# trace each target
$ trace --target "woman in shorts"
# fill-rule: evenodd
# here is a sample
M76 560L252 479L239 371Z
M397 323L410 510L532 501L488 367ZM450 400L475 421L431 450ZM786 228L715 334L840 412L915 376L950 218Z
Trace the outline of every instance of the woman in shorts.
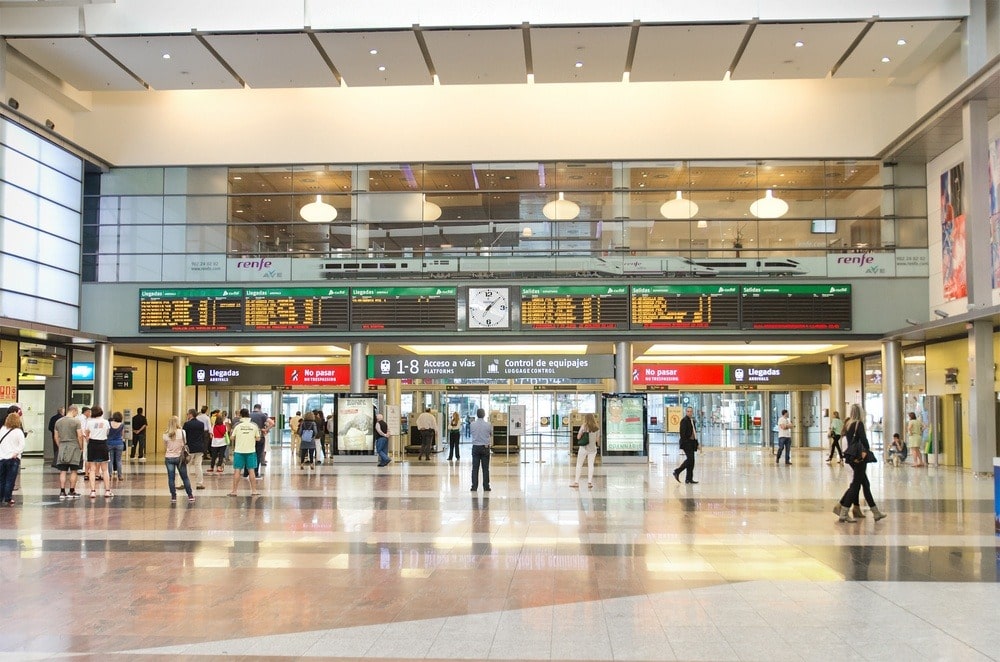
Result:
M103 416L104 412L101 406L94 406L91 410L91 416L87 421L87 474L90 487L90 498L94 499L97 495L95 482L97 476L101 476L105 484L104 497L109 498L114 496L110 488L109 476L104 476L109 460L109 456L107 440L110 429L110 424Z

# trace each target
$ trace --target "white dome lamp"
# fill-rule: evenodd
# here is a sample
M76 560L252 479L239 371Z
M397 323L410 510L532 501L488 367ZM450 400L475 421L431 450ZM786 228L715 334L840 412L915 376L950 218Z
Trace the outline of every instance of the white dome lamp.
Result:
M533 235L533 229L529 226L525 226L521 232L521 238L531 238Z
M303 206L300 210L300 216L306 221L312 223L329 223L336 219L337 215L337 211L335 207L322 201L321 195L317 195L315 202L311 202Z
M676 191L676 197L667 201L661 206L660 211L661 215L665 218L673 220L684 219L691 219L698 213L699 207L695 202L682 198L682 191Z
M435 203L427 200L426 194L424 194L422 204L422 215L424 221L436 221L442 216L442 208Z
M570 200L565 200L564 193L560 192L557 199L549 202L542 207L542 212L545 217L550 220L570 220L574 219L579 215L580 209L578 204Z
M788 213L789 207L788 203L781 199L773 196L773 190L767 189L764 197L757 200L750 205L750 211L755 217L765 219L772 219L779 218Z

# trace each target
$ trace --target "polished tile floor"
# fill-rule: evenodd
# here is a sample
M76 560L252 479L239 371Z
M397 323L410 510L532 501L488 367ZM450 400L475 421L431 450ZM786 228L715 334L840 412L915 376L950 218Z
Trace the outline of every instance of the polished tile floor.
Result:
M678 462L676 447L654 446L650 464L599 466L593 489L570 489L571 463L565 450L544 449L493 462L491 493L470 492L470 452L459 463L398 460L382 470L372 465L334 465L307 472L289 464L289 451L275 452L259 497L227 497L232 476L207 476L194 504L170 502L162 464L133 465L114 499L58 501L56 472L27 459L15 508L0 508L0 656L11 659L45 659L77 654L101 659L278 658L481 660L1000 660L998 545L994 532L992 481L951 469L876 466L870 473L877 501L890 517L839 525L830 509L849 481L849 469L825 464L819 451L796 450L792 466L775 466L767 451L709 449L698 456L697 485L679 485L669 473Z

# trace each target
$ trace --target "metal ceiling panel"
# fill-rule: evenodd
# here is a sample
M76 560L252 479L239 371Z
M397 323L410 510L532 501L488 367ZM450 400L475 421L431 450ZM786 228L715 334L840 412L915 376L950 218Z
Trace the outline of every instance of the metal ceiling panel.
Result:
M564 28L532 28L530 34L534 81L538 83L621 82L627 58L631 26L612 27Z
M77 89L83 91L131 91L144 89L141 84L99 50L82 37L70 37L66 38L15 38L6 40L9 45L43 68Z
M354 33L317 33L318 40L349 87L408 85L429 85L433 82L413 31L394 31Z
M804 79L825 77L842 57L866 25L862 22L842 23L762 24L757 26L731 78L743 80L770 79ZM803 43L801 47L794 46L798 42Z
M206 40L251 88L282 88L338 86L338 81L306 33L273 34L205 35Z
M744 25L691 25L687 26L641 26L639 31L630 78L632 82L688 81L699 80L718 81L723 79L736 54L748 27Z
M527 76L522 32L521 28L462 30L424 30L423 34L436 71L442 84L509 84L526 82Z
M944 21L899 21L875 23L852 53L836 72L836 78L857 77L894 77L907 75L922 64L961 23L956 20ZM889 62L881 61L887 57ZM900 39L906 43L899 44Z
M156 90L205 89L227 89L240 88L239 84L201 43L194 35L177 35L173 36L100 37L94 40ZM164 54L170 54L170 59L163 58Z

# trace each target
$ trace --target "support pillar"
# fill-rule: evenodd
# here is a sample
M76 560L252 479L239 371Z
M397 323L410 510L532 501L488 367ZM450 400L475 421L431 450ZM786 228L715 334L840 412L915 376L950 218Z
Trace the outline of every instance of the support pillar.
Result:
M905 439L905 429L903 405L903 371L901 343L897 340L883 341L881 351L883 390L883 442L887 448L891 441L893 433L899 433L901 438Z
M793 390L790 394L790 410L789 414L792 424L792 447L803 447L807 446L806 434L805 429L802 424L803 418L803 403L802 392Z
M845 360L843 354L837 354L830 357L829 361L831 369L830 404L830 413L836 412L840 414L843 421L847 414L846 408L845 391Z
M616 391L620 393L625 393L632 392L633 388L632 379L632 368L633 364L632 347L631 343L624 341L615 343L615 371Z
M350 367L350 389L352 393L365 393L367 390L367 343L360 342L356 342L351 345Z
M113 405L111 401L112 389L112 377L114 358L113 346L109 343L100 342L95 344L94 351L94 396L93 403L102 407L110 419L110 414L113 410Z
M992 318L975 320L971 325L968 342L969 366L969 432L971 440L970 461L967 465L977 474L993 474L993 459L996 449L995 407L994 376L995 368L994 359Z
M171 409L168 415L177 415L183 420L182 414L185 410L184 404L186 384L186 371L188 362L187 357L179 356L174 356L173 363L172 398ZM236 422L238 416L232 419Z

